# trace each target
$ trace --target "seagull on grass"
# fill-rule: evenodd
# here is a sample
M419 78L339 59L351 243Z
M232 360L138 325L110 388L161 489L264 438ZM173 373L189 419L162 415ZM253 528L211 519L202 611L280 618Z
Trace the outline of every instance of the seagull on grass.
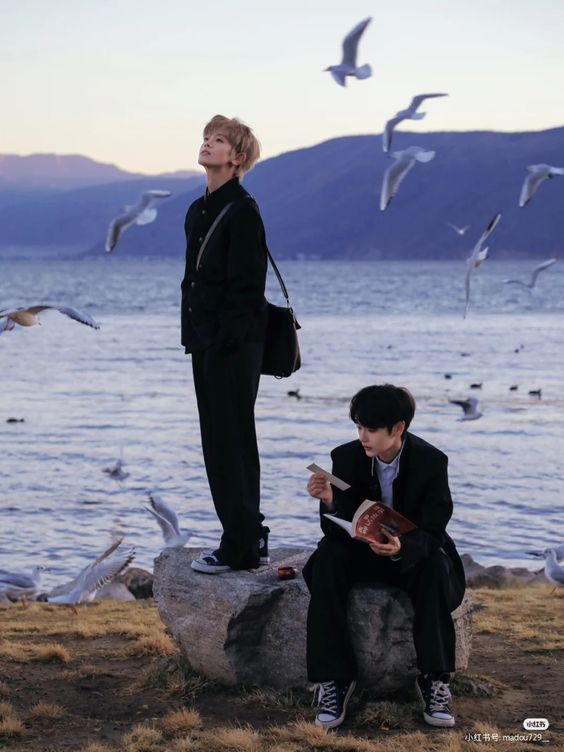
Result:
M113 219L109 226L107 235L105 248L106 252L111 252L115 247L124 231L134 224L141 225L152 223L157 218L157 210L151 207L156 200L168 197L172 195L171 191L161 190L150 190L143 193L137 205L124 207L124 213Z
M76 321L98 330L101 326L89 315L69 306L45 305L37 305L26 308L22 307L11 309L4 309L0 310L0 334L4 331L9 331L14 329L16 324L23 327L30 327L36 325L41 325L39 314L47 310L56 310Z
M347 35L343 42L343 55L341 63L337 65L332 65L323 70L330 72L336 82L341 86L346 87L346 76L353 76L359 79L366 79L372 75L371 65L367 64L357 67L356 61L357 57L358 46L361 36L372 19L368 17L355 26Z
M537 279L540 273L551 266L556 263L557 259L553 258L541 263L532 270L530 278L528 282L524 282L518 279L507 279L503 280L504 284L518 284L527 288L532 291L535 287Z
M435 157L435 151L427 150L416 146L412 146L400 151L391 152L389 156L396 161L386 172L383 179L380 202L380 207L381 211L386 210L404 178L417 162L428 162Z
M555 585L555 586L551 592L552 595L558 587L564 587L564 567L558 564L556 550L552 548L549 548L544 551L545 563L544 572L547 579Z
M122 547L123 538L119 538L93 562L85 567L73 581L53 591L47 597L48 603L62 604L75 606L81 603L92 601L99 589L110 582L132 562L135 556L135 549L131 546Z
M476 420L482 416L482 412L478 408L479 400L474 397L470 397L465 400L449 400L450 403L459 405L463 410L463 414L459 421L465 421Z
M536 165L531 165L527 167L528 173L524 181L521 191L519 201L519 206L523 207L527 205L542 183L547 179L552 179L558 175L564 175L564 168L551 166L546 164L540 164Z
M39 592L42 575L47 568L43 566L34 566L30 575L6 570L0 570L0 593L7 595L9 597L18 598L35 595Z
M424 118L426 114L425 112L416 112L425 99L432 98L443 97L448 95L444 93L430 93L428 94L420 94L413 97L410 104L406 109L398 111L395 116L386 122L383 135L383 151L387 153L391 146L394 128L404 120L409 119L416 120L420 120Z
M482 247L485 241L494 230L501 218L501 213L497 213L489 223L473 250L471 255L467 260L467 267L465 277L465 284L466 304L464 314L465 319L468 311L470 300L470 281L473 270L486 260L488 256L488 247Z
M161 529L163 536L165 547L180 547L184 546L190 537L190 533L181 532L179 526L178 518L174 509L161 498L154 494L149 494L150 507L145 507L155 518Z

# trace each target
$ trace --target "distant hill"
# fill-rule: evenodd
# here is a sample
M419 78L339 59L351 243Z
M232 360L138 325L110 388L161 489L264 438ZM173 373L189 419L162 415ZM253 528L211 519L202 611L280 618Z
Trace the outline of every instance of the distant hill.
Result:
M125 171L113 164L99 162L81 155L35 154L25 156L0 154L0 191L12 188L18 188L22 191L41 188L65 190L75 188L150 177L144 174ZM188 178L198 175L195 171L180 170L173 173L167 173L155 177Z
M381 136L371 135L337 138L315 146L286 153L258 164L245 179L244 186L259 200L271 249L277 258L413 258L464 259L494 213L500 210L504 215L489 244L491 256L541 258L560 254L564 229L564 177L545 182L527 208L518 208L519 192L529 164L545 163L564 165L564 127L538 132L516 133L478 132L396 133L393 148L400 149L413 144L436 150L436 159L426 164L417 164L409 174L386 212L379 211L379 197L382 177L390 162L381 149ZM6 244L56 243L81 244L95 254L101 251L108 220L122 203L131 203L142 184L148 187L169 187L175 195L161 203L158 219L152 224L129 229L124 235L116 252L125 255L182 256L185 248L183 221L187 206L202 192L202 182L197 179L167 183L143 178L106 186L72 191L45 199L19 199L15 205L0 207L0 248ZM461 238L446 223L471 224L471 229Z

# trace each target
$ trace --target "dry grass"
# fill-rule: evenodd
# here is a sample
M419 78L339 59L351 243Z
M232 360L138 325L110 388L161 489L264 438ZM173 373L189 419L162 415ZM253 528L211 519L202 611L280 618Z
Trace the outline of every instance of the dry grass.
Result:
M123 752L151 752L164 749L160 746L162 739L162 733L158 730L145 724L139 724L134 726L131 732L122 737L121 743Z
M8 684L4 681L0 680L0 696L9 696L10 694L10 689Z
M112 748L106 745L95 742L89 744L85 747L82 747L78 752L113 752Z
M52 643L40 645L32 645L3 641L0 645L0 656L19 663L46 662L52 662L67 663L71 661L71 656L68 650L62 645L58 643Z
M183 709L178 711L172 712L160 719L159 726L165 734L173 736L178 736L179 734L186 733L202 728L203 722L200 713L193 709Z
M297 744L301 750L340 750L344 752L375 752L383 747L378 747L372 741L341 732L337 734L316 726L313 722L299 721L283 727L273 727L269 733L279 742Z
M305 691L279 691L272 689L252 688L243 690L240 695L236 698L239 705L269 709L298 709L311 706L311 696L307 695Z
M40 702L32 706L27 716L27 720L32 721L38 721L57 720L65 716L66 714L65 708L55 703L44 702Z
M135 643L128 647L126 654L131 657L144 656L150 655L157 656L177 656L181 653L178 648L166 634L160 634L156 635L144 636L137 639Z
M222 728L214 729L213 732L205 732L201 735L200 739L204 746L203 748L212 752L260 752L261 748L261 734L249 726L241 727Z
M356 721L360 725L382 730L400 729L405 726L407 722L413 721L419 718L421 712L418 703L414 702L410 703L400 703L392 701L376 701L374 702L369 702L356 714Z
M481 588L474 591L476 600L485 604L486 608L477 612L475 619L475 634L489 634L503 632L511 642L518 643L525 652L540 652L564 649L564 634L558 627L564 612L564 598L561 604L550 594L551 586L540 585L529 588L493 589Z
M0 719L4 718L4 717L13 715L14 711L13 705L11 703L3 701L4 702L0 702Z
M23 723L18 719L12 716L7 716L0 721L0 740L3 738L11 738L23 736L25 730Z

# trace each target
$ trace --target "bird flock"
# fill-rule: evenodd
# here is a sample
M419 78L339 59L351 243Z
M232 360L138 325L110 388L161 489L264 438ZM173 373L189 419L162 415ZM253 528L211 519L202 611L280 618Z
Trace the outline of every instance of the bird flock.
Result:
M383 128L382 143L383 151L393 162L384 173L380 195L380 211L386 211L409 172L419 163L423 164L429 162L435 158L437 152L414 145L398 151L391 150L395 128L405 120L422 120L427 113L418 110L425 100L446 97L448 93L424 93L415 95L408 106L387 120ZM347 76L361 80L369 78L372 74L372 68L368 63L361 66L357 65L358 49L361 38L372 19L368 17L356 25L344 38L342 45L342 59L339 64L330 66L326 69L340 86L345 87ZM528 204L543 182L564 174L564 168L546 164L528 165L519 199L519 206L523 207ZM467 260L465 279L465 298L464 319L467 315L470 303L470 283L472 274L488 257L488 247L483 247L485 241L497 225L502 215L498 212L489 223ZM532 291L539 272L550 267L557 260L551 259L536 268L530 284L524 283ZM460 227L451 223L446 223L460 236L464 236L470 226ZM521 282L518 280L506 280L510 282Z

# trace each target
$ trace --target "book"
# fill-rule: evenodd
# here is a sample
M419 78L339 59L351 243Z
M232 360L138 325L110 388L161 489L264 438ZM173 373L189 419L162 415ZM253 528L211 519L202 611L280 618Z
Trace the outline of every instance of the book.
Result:
M392 508L379 501L365 500L357 509L351 521L339 518L325 512L324 516L347 531L351 537L371 543L384 543L388 540L381 530L383 529L394 535L399 536L411 530L416 529L416 525Z

